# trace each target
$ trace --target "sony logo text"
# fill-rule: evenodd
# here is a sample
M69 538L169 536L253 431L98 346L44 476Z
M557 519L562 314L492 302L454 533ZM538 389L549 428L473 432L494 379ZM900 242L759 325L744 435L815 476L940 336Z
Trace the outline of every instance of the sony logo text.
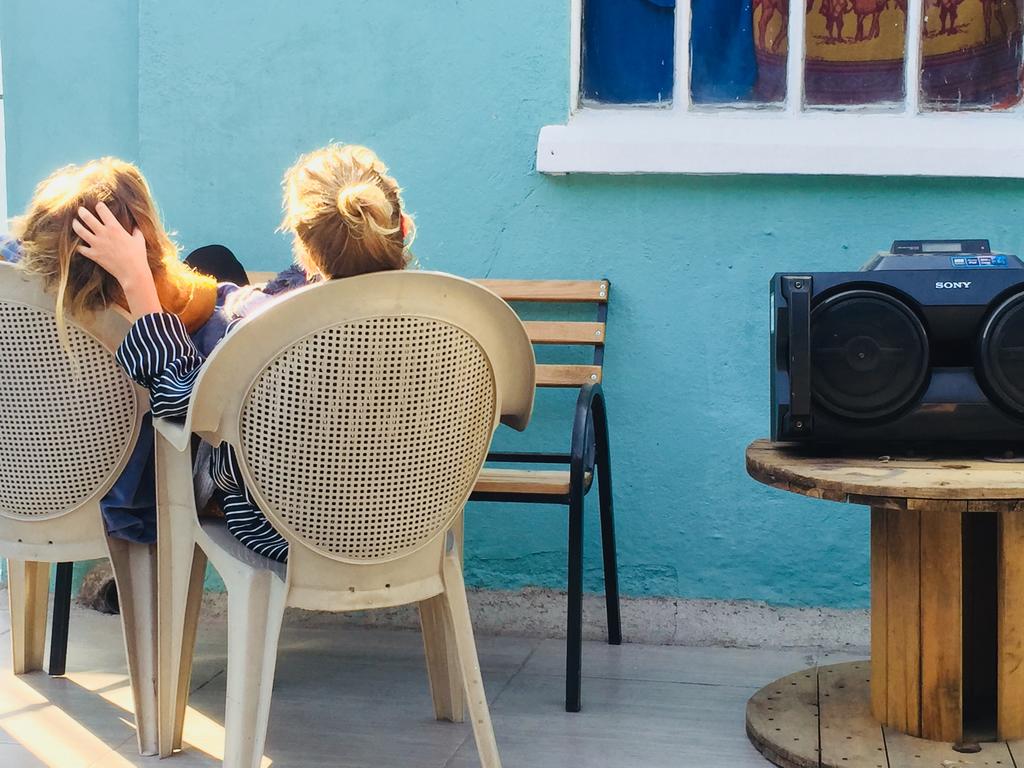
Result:
M934 284L936 289L969 289L972 284L972 281L938 281Z

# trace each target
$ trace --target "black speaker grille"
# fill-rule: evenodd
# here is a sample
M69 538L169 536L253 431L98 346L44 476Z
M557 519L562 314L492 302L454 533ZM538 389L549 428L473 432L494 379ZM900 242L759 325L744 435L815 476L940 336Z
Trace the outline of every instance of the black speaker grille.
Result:
M928 374L929 358L927 337L920 319L906 304L887 294L867 289L846 291L831 297L814 308L811 319L811 391L817 403L837 415L858 420L878 419L894 414L919 397Z
M1019 415L1024 415L1024 294L1018 294L1001 303L992 313L983 327L979 348L980 370L981 378L993 399L1002 406Z

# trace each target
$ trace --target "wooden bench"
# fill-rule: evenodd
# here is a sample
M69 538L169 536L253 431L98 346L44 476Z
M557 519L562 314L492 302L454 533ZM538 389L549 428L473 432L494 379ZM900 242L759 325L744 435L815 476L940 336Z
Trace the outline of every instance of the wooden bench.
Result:
M582 617L584 500L596 476L598 488L609 644L621 644L621 634L608 427L602 385L610 282L606 280L584 281L552 280L498 280L482 279L477 281L511 304L542 303L555 306L584 303L596 306L595 321L523 321L534 344L593 348L592 364L540 364L536 367L538 388L579 388L568 453L532 452L491 452L470 500L486 502L520 502L564 505L568 510L568 593L566 675L566 711L577 712L581 707ZM512 469L494 464L526 464L568 467L564 469Z
M534 345L594 348L591 364L538 364L536 385L540 388L579 388L568 452L492 452L471 496L471 501L558 504L568 509L568 591L566 669L566 711L578 712L581 706L582 620L584 498L598 480L608 636L608 644L621 644L621 629L612 492L612 479L605 402L602 387L610 281L604 280L501 280L483 279L475 280L511 304L550 304L555 312L567 305L591 304L596 308L594 321L525 320L524 324ZM272 280L275 273L249 272L253 284ZM538 465L537 469L507 468L495 464Z

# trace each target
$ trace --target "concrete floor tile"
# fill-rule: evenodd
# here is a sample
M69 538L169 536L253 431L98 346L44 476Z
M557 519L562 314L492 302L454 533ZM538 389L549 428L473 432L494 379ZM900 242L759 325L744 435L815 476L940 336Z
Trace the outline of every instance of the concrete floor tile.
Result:
M815 664L817 649L771 650L765 649L634 645L611 646L598 642L584 642L583 673L586 678L592 677L738 686L759 688L777 678ZM542 640L522 670L524 674L563 676L565 665L565 646L563 640Z
M25 748L17 744L10 744L4 743L0 745L0 764L6 768L48 768L47 763L41 761Z
M587 679L583 699L583 713L571 714L559 711L564 687L557 677L523 675L517 676L491 709L502 759L507 765L612 768L637 765L646 768L678 768L682 766L745 768L766 768L767 763L748 743L744 730L744 707L753 690L736 687L609 679ZM449 766L461 768L478 765L475 744L470 740L459 749Z

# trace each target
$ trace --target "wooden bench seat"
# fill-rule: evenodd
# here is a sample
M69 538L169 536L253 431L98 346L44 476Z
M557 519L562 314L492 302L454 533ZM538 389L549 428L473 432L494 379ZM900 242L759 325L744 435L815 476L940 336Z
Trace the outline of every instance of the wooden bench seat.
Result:
M487 466L483 469L478 477L474 493L559 495L568 496L570 489L570 472L566 470L533 470L511 469ZM587 471L584 482L587 487L591 484L593 472Z

